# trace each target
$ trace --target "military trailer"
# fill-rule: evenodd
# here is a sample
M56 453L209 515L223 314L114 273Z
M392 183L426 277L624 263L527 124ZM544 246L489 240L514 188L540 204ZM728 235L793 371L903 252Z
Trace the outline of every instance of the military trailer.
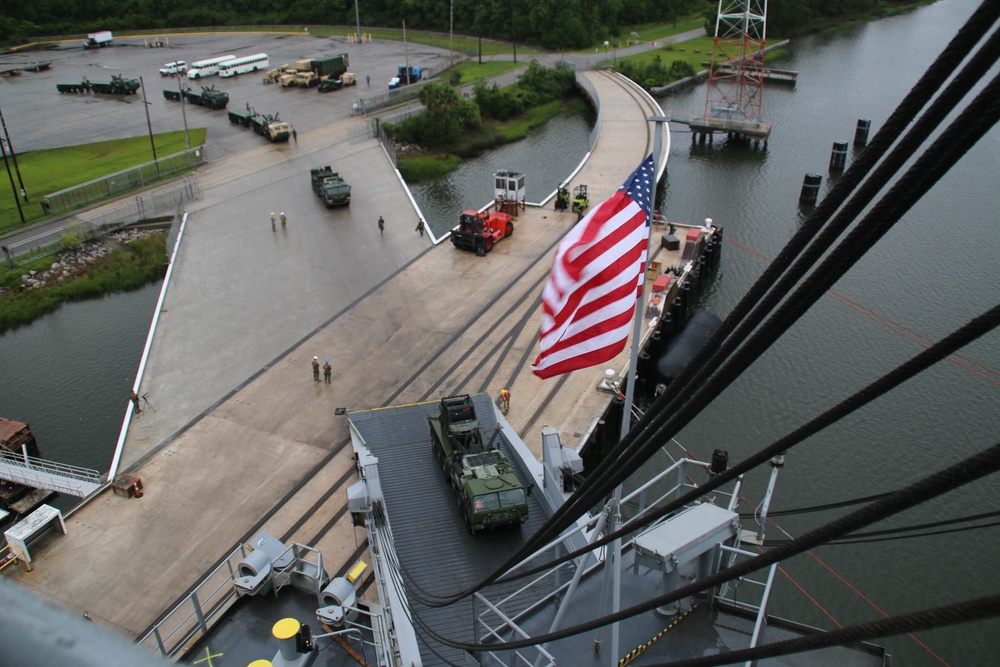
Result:
M244 127L249 127L251 123L251 119L257 114L249 104L248 102L244 109L230 109L227 113L229 121L234 124L238 124Z
M113 75L109 83L99 83L91 82L85 78L82 80L81 84L57 84L57 90L61 93L87 93L91 92L99 94L130 95L136 93L140 87L140 81L137 79L128 79L121 75Z
M486 442L470 395L460 395L441 399L438 414L428 415L434 454L456 495L461 515L467 530L473 535L484 530L508 526L521 526L528 518L527 492L503 452L495 446L494 441Z
M335 171L328 165L323 167L311 169L310 171L312 188L317 195L324 203L327 208L332 208L336 206L349 205L351 196L351 186Z
M163 97L169 101L180 101L182 97L188 103L206 107L210 109L225 109L228 104L229 98L229 94L224 91L217 90L212 86L203 86L200 93L193 92L190 87L182 85L180 90L163 89Z

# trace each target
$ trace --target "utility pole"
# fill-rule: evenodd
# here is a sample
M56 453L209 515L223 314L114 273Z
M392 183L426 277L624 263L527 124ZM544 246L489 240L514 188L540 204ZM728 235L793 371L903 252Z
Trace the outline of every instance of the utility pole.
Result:
M450 0L450 8L449 31L449 39L450 61L450 67L453 67L454 63L453 36L453 8L454 0Z
M146 115L148 130L151 144L153 159L157 173L159 175L155 143L152 131L148 107L149 107L142 77L140 77L140 83L143 95L143 103ZM183 95L182 97L182 104L183 102Z
M407 86L411 83L410 78L410 69L408 63L408 52L406 36L406 32L405 19L402 22L403 29L404 47L404 59L406 82Z
M0 109L0 124L2 124L3 133L13 161L15 170L20 188L20 193L26 203L29 199L21 176L16 158L16 154L12 144L2 112Z
M517 62L516 53L515 23L514 0L510 0L511 14L511 37L513 53L513 60L515 64Z
M362 39L361 35L359 13L358 4L358 0L355 0L356 23L357 25L357 39L358 43L362 43Z
M479 65L482 65L482 31L481 22L482 4L482 0L479 0L478 4L477 17L478 46L478 57Z
M26 222L14 181L7 158L7 153L4 147L5 142L0 137L0 152L2 155L7 171L9 177L12 190L22 224Z
M186 103L183 92L181 82L181 77L177 76L178 89L180 98L185 134L185 141L186 149L190 150L191 146L190 141L187 121L186 118L186 111L185 107ZM147 119L148 117L148 110L147 112Z

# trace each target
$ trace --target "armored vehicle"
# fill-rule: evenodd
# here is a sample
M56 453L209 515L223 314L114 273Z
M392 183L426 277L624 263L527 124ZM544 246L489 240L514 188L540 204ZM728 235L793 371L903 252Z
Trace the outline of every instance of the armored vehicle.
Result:
M328 165L323 167L310 169L312 188L323 202L327 208L350 204L351 192L351 186L335 171Z
M486 442L470 395L442 398L438 414L427 415L434 453L457 497L459 509L467 530L473 534L485 529L512 525L519 526L527 520L528 508L526 491L503 452L494 445L494 441Z

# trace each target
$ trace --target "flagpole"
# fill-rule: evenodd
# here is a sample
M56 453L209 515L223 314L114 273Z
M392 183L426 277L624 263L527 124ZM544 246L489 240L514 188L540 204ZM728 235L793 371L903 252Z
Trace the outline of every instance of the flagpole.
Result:
M644 307L645 289L637 296L633 324L632 342L620 434L620 440L624 439L630 430L637 374L638 353L642 337L642 324ZM620 592L621 570L621 541L619 537L610 544L606 565L611 577L611 614L617 613L621 608ZM655 199L658 180L663 128L668 119L661 117L648 118L654 123L653 169L654 179L650 195L650 209L652 209ZM622 495L622 486L618 484L609 503L609 532L615 532L621 527L621 518L620 503ZM620 630L618 622L611 625L611 640L610 653L612 666L617 665L619 656ZM647 248L651 238L652 223L647 219ZM644 288L645 274L645 266L640 277Z

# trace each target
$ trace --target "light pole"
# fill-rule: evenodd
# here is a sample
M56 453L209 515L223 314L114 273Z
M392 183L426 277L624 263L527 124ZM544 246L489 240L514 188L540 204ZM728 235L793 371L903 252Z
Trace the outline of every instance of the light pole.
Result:
M515 64L517 62L516 55L515 21L514 1L510 0L511 16L511 36L513 55L513 60Z
M142 89L143 99L143 103L146 115L148 129L151 145L154 165L157 175L159 175L159 171L154 139L151 126L151 122L148 108L150 104L147 100L144 85L143 78L140 76L140 85Z
M0 125L1 123L6 143L10 150L10 154L12 159L20 188L20 192L25 202L28 202L29 200L19 169L14 148L10 139L9 133L1 110L0 111Z
M7 153L4 147L5 143L1 137L0 139L0 152L2 155L7 171L9 177L12 190L22 224L26 222L14 181L7 158Z
M191 146L189 136L188 125L186 119L186 111L185 106L186 102L184 96L181 83L181 78L179 75L177 79L178 85L178 90L180 94L180 98L185 134L185 139L186 149L190 150Z
M478 55L479 65L482 65L482 33L481 22L482 4L482 0L479 0L478 4L477 17L478 46Z
M357 35L358 43L361 43L361 37L360 24L358 4L358 0L355 0L356 21L357 27Z

